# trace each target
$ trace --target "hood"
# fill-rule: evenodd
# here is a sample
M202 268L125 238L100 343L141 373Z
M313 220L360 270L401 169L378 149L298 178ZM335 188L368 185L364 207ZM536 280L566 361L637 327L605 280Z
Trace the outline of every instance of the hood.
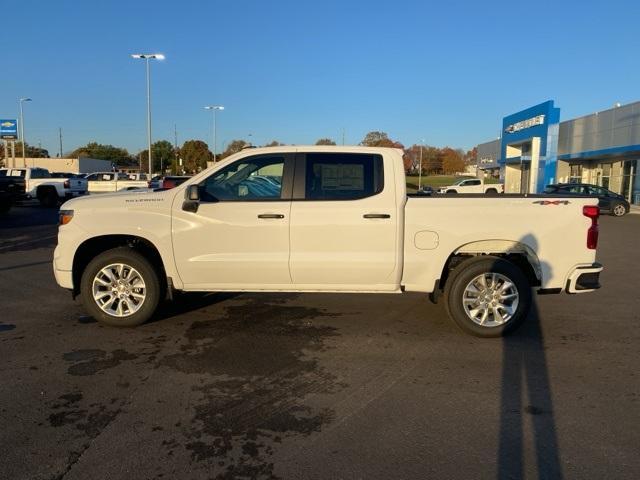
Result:
M72 210L103 208L123 208L167 202L174 196L170 194L171 190L161 191L153 191L152 189L142 188L141 189L122 191L111 193L96 193L72 199L64 203L60 208Z

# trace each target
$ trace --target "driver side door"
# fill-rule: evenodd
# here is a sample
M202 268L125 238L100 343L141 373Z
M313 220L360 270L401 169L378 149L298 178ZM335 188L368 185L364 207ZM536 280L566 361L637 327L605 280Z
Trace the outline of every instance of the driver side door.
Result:
M213 173L199 184L200 199L195 212L183 209L183 196L176 198L173 205L172 235L176 267L186 290L271 289L284 288L292 283L289 271L289 229L294 162L294 154L273 154L246 156Z

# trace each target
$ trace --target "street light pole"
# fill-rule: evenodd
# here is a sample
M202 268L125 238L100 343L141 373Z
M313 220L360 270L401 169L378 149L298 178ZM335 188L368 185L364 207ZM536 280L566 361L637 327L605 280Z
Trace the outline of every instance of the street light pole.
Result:
M418 191L422 190L421 186L422 170L422 166L423 148L424 140L421 140L420 145L420 151L419 170L419 180Z
M32 101L32 98L19 98L20 121L20 134L22 146L22 153L23 167L26 167L26 156L25 147L24 124L23 103Z
M165 56L162 54L132 54L131 57L135 59L143 59L146 63L146 82L147 104L147 128L149 175L150 179L152 175L152 155L151 144L152 140L151 127L151 105L150 82L150 59L164 60Z
M215 164L217 157L217 132L216 113L219 109L220 111L224 110L224 106L220 105L210 105L203 108L212 111L213 115L213 155L214 159L213 160Z

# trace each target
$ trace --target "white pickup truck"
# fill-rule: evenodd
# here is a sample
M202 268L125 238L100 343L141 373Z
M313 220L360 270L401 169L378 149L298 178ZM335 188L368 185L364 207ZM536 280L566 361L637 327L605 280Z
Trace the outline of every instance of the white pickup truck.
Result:
M602 266L595 262L599 212L596 199L543 196L407 196L401 150L382 148L313 146L246 149L198 174L173 190L124 192L68 201L61 209L58 242L52 262L57 283L81 297L87 311L99 321L116 326L135 326L151 318L160 301L178 291L240 291L428 293L435 302L442 293L449 314L464 331L480 336L499 336L517 327L526 317L532 301L530 293L579 293L597 290ZM505 221L496 223L496 210Z
M485 184L483 179L475 178L462 178L453 184L448 186L443 186L438 189L438 193L445 194L470 193L471 194L496 194L505 192L503 184Z
M88 189L90 193L97 193L114 192L124 190L129 190L143 188L148 188L148 182L144 180L135 179L135 176L131 176L125 173L117 172L96 172L86 175L86 179L88 182Z
M44 207L56 207L58 203L68 199L87 194L87 182L85 179L72 177L66 178L53 178L47 169L34 167L28 168L5 168L1 169L3 176L18 177L25 179L25 197L28 199L37 199Z

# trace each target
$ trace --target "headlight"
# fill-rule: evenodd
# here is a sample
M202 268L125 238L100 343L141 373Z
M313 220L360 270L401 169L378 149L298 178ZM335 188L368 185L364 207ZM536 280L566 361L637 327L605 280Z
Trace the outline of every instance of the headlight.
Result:
M70 223L73 218L74 214L74 210L60 210L59 215L59 225L61 226Z

